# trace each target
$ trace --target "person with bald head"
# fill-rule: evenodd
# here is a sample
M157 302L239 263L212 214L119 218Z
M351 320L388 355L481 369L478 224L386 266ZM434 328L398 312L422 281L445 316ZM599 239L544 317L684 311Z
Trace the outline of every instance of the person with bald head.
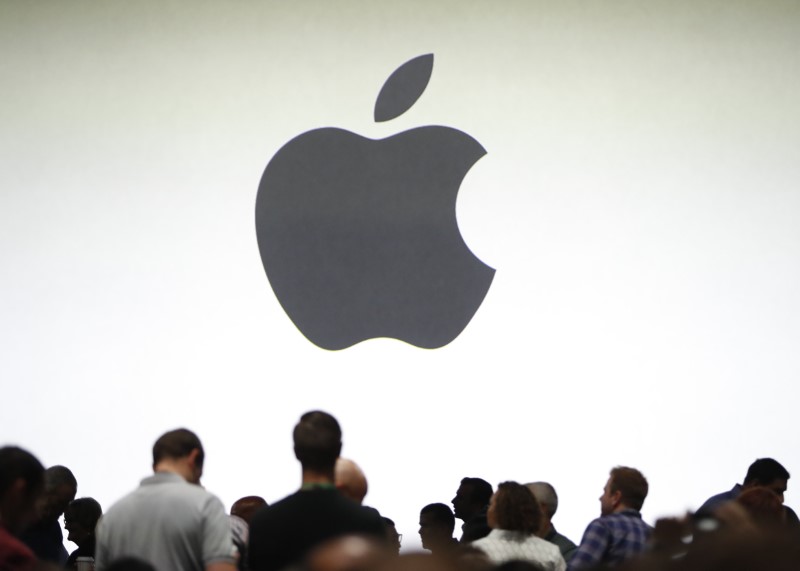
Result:
M547 541L557 546L565 560L568 562L577 549L577 545L567 537L557 532L552 522L552 519L556 512L558 507L558 497L556 491L552 485L547 482L533 482L525 485L535 497L541 508L542 527L538 535Z
M365 474L361 469L354 461L341 457L337 459L335 466L335 487L345 496L357 503L362 504L368 490L368 483Z

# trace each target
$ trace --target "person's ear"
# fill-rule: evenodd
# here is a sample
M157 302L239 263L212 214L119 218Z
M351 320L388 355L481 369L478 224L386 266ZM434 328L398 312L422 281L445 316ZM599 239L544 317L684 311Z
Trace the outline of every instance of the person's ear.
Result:
M618 506L621 502L621 492L622 491L619 490L612 492L611 497L612 503L614 507Z

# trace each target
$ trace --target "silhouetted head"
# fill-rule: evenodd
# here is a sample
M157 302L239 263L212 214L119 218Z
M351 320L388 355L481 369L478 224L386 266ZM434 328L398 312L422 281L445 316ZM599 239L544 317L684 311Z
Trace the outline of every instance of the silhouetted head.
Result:
M361 504L368 491L368 483L365 474L361 469L354 461L344 458L339 457L336 461L335 466L335 486L341 493L355 502Z
M771 458L762 458L757 460L749 466L748 470L743 483L744 488L756 486L761 486L769 489L777 495L783 504L784 498L790 476L789 472L778 462Z
M507 481L499 484L497 490L491 499L487 513L487 522L492 529L497 529L523 532L529 534L533 534L539 531L541 514L538 502L528 488L516 482Z
M434 503L426 505L420 512L419 525L419 533L423 548L433 551L441 547L450 545L453 541L452 537L455 525L455 517L450 507L442 503Z
M203 472L204 452L202 444L198 436L193 432L185 428L181 428L164 433L155 443L153 447L153 467L155 471L172 471L178 473L191 483L199 483Z
M382 515L381 519L383 523L386 539L386 543L390 553L399 554L402 540L402 535L397 532L395 522L391 519Z
M67 506L75 497L77 490L77 482L72 472L64 466L56 465L46 469L44 473L44 491L39 500L38 509L41 520L46 521L57 520L64 512Z
M452 504L454 508L454 513L456 518L466 521L478 514L487 507L492 495L493 490L491 484L480 478L475 478L467 477L462 479L460 486L457 491L456 495L452 500Z
M267 506L268 504L265 499L259 496L246 496L238 500L232 505L230 514L239 517L249 525L255 513L262 508Z
M318 472L332 472L341 451L342 441L342 433L338 422L332 415L321 411L313 411L303 414L294 429L293 435L295 456L300 462L303 469Z
M648 492L648 483L642 473L633 468L620 466L612 469L608 480L604 488L603 494L600 498L602 515L607 515L618 512L624 509L632 509L640 511Z
M37 518L36 506L44 486L44 467L34 456L25 450L15 446L0 447L0 519L5 527L13 533L20 533Z
M68 540L79 546L84 545L86 541L94 536L95 528L102 514L102 509L99 503L93 498L88 497L74 500L68 505L64 513L65 528L68 532Z

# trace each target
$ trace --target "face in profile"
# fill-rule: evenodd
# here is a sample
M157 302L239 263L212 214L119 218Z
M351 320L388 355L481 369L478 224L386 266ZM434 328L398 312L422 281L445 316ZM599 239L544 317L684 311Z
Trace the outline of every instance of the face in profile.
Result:
M64 518L65 528L68 532L67 539L79 546L91 537L93 530L86 528L81 522L76 519L69 508L68 508L64 514Z
M603 494L599 498L601 505L601 515L605 516L612 514L617 504L616 497L617 493L612 493L611 489L612 485L612 480L610 477L603 490Z
M454 509L454 514L456 518L464 520L469 509L469 503L470 491L467 485L461 484L455 496L452 500L452 504Z

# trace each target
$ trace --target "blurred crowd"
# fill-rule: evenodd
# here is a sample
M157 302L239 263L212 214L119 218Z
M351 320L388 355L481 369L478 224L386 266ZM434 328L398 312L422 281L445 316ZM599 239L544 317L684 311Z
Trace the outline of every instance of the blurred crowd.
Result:
M646 477L634 467L612 467L600 498L599 517L589 522L578 544L557 531L554 522L559 503L555 487L549 482L501 482L494 486L478 477L463 477L450 503L431 503L420 508L418 529L422 551L400 554L402 536L390 517L363 503L368 490L367 477L354 461L341 457L342 433L338 420L324 411L304 413L293 430L294 451L303 473L298 491L270 505L260 496L245 496L235 502L228 514L220 500L200 485L205 458L201 440L191 430L179 429L165 433L153 445L153 474L142 481L139 487L105 510L91 497L76 498L79 483L67 466L44 467L31 452L15 446L0 447L0 571L66 570L97 571L560 571L607 569L654 571L800 570L800 524L796 513L783 502L790 474L777 460L760 457L749 466L741 483L708 499L696 512L650 524L640 516L649 488ZM78 547L69 554L65 548L60 519L63 514L67 539ZM462 522L456 538L456 519Z

